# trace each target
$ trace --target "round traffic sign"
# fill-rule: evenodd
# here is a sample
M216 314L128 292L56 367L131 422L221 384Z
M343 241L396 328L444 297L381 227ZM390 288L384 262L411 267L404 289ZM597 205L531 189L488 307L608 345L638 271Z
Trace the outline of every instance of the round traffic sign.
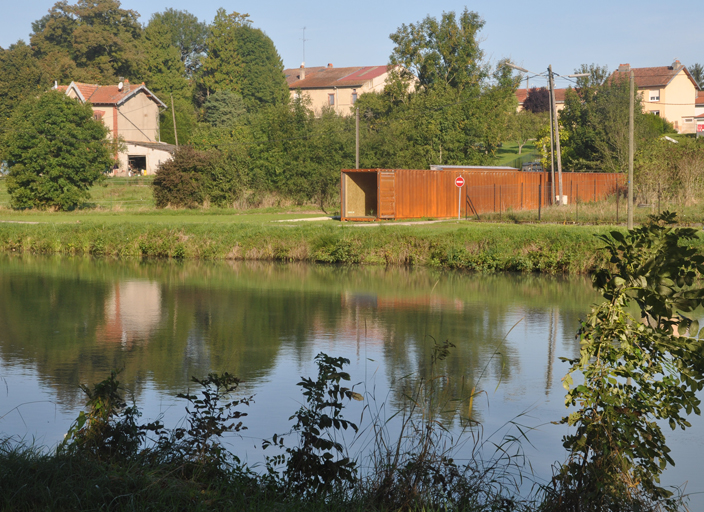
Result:
M461 188L465 183L465 179L461 176L460 176L455 179L455 184L456 186Z

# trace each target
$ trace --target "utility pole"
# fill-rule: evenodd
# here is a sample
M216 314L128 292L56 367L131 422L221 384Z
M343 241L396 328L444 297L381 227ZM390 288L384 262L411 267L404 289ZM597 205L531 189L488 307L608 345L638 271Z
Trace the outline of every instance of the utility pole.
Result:
M629 110L629 139L628 184L628 208L627 227L629 230L633 229L633 176L634 154L634 73L632 69L630 72L630 87Z
M558 193L557 204L562 206L563 192L562 174L561 155L561 151L557 113L554 89L554 81L552 67L550 64L548 68L550 87L550 91L552 103L552 114L554 121L554 134L557 154L556 159L557 159L558 179Z
M173 99L173 95L171 94L172 117L174 130L175 144L177 148L178 146L177 129L176 125L175 112Z
M356 164L356 169L359 169L359 110L357 106L356 111Z
M550 95L550 141L551 145L550 149L551 161L551 197L550 204L554 203L556 197L555 182L555 170L554 147L553 124L553 117L552 113L553 107L552 95ZM548 79L548 87L550 87L550 82Z

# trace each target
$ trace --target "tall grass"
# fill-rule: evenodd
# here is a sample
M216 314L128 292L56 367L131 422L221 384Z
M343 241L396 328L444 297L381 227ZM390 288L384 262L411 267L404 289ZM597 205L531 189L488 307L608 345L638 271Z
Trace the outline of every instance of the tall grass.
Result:
M134 424L136 410L120 396L116 374L86 390L88 411L81 414L56 452L6 440L0 442L0 510L301 510L306 511L419 510L516 511L527 510L510 473L523 467L509 453L510 438L497 451L504 455L484 461L476 430L468 441L473 447L470 461L460 465L451 457L461 447L462 437L454 437L440 412L453 400L472 399L473 393L460 398L452 390L438 365L450 352L451 343L435 344L429 371L409 376L401 429L390 437L389 422L374 414L365 430L373 435L371 456L360 454L355 461L342 460L351 468L362 462L368 469L330 480L322 487L318 478L330 470L335 462L329 446L341 442L336 436L345 425L340 415L326 416L330 407L342 410L342 394L355 395L351 390L332 384L349 378L340 365L319 374L318 380L304 379L300 385L308 402L294 416L311 420L301 429L300 446L286 449L285 453L269 459L265 473L256 473L241 463L234 452L226 455L217 438L225 432L235 432L245 426L229 422L247 415L233 412L237 406L246 405L248 399L232 399L238 381L227 373L193 380L205 386L200 395L178 394L189 401L187 427L171 431L156 423L141 426ZM319 463L296 466L301 449L320 455ZM157 438L138 445L132 443L147 431ZM285 468L280 474L273 465L276 461ZM319 354L327 360L345 362ZM344 393L322 392L335 389Z

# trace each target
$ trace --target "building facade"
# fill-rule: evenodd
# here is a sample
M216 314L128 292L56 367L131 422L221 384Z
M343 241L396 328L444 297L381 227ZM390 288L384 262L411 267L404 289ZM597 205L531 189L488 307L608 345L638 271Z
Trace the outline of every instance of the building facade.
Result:
M284 72L292 99L300 95L307 96L316 115L320 115L324 108L331 108L337 113L343 115L351 115L356 101L361 94L369 92L382 92L391 68L385 65L373 66L335 68L331 63L325 67L315 67L307 68L303 65L297 69L285 69Z
M641 97L643 106L645 112L658 115L670 122L679 133L695 133L697 128L695 118L696 114L695 103L700 91L696 82L687 69L676 59L671 66L637 68L631 68L629 64L621 64L611 77L622 79L629 79L631 71L633 72L635 84Z
M113 175L129 176L137 174L154 174L161 163L171 158L176 147L160 141L159 124L159 116L161 111L167 108L143 83L136 86L127 80L114 85L102 85L73 82L67 86L54 86L58 89L64 91L66 95L83 103L87 102L91 104L95 118L102 121L109 131L110 137L123 142L121 150L116 154L116 166L113 170Z

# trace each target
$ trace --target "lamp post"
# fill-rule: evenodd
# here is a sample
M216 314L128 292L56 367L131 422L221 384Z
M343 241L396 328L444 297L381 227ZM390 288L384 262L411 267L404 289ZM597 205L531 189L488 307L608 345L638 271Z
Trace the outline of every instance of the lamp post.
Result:
M557 205L563 205L562 169L561 151L557 113L554 90L554 75L551 64L547 69L547 75L550 91L551 127L554 125L554 143L551 139L551 154L554 163L554 148L556 145L557 151L558 188ZM531 73L535 75L544 75L544 73L535 73L511 63L506 63L506 65L512 68L525 73ZM551 168L552 194L551 200L555 198L554 173L554 164ZM589 76L589 73L582 73L578 74L567 75L568 77L573 78ZM553 130L551 129L551 136Z

